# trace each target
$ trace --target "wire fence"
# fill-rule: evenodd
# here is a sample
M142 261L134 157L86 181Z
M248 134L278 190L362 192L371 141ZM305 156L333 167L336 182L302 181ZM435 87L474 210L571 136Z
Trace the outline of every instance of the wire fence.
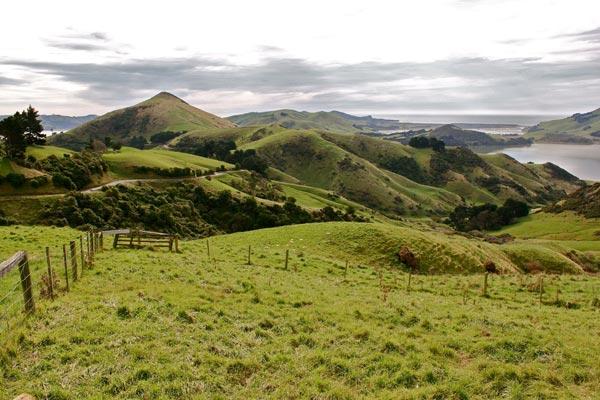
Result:
M509 300L526 303L551 304L577 309L581 304L592 304L594 308L600 309L599 291L596 280L591 281L588 289L571 292L569 288L571 279L558 276L511 274L473 274L450 280L440 275L427 275L407 273L398 269L379 267L368 268L347 259L330 271L346 279L356 275L358 271L365 270L365 278L377 280L383 302L395 293L409 294L413 292L430 293L434 295L459 296L463 305L482 297L498 300ZM30 258L26 251L20 251L0 264L0 338L24 320L27 315L35 312L37 303L51 300L66 294L94 268L95 254L104 250L104 233L90 231L74 240L59 246L45 247L42 257ZM260 268L262 256L276 254L281 263L278 268L299 274L306 266L305 258L311 258L303 249L287 248L275 248L248 245L239 249L221 249L206 239L206 249L201 252L206 254L206 262L216 267L219 262L232 262ZM137 230L105 231L114 237L112 244L108 243L108 247L119 248L123 238L123 247L136 248L145 247L166 247L179 253L178 237ZM332 260L321 260L315 256L313 261L330 265Z
M76 239L58 246L51 246L45 247L42 257L31 257L26 251L19 251L0 264L0 338L6 336L11 329L21 324L26 316L35 312L37 303L44 301L51 301L69 292L70 288L85 277L86 273L94 266L94 257L97 252L103 251L103 233L90 231Z

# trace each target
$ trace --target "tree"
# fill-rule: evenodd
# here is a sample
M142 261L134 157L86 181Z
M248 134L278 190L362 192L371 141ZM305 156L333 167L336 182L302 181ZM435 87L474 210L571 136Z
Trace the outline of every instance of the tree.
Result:
M46 143L46 137L42 134L43 128L41 121L39 117L38 111L34 109L30 104L27 109L21 113L25 125L25 129L24 133L25 139L27 145L42 145Z
M8 158L13 159L23 159L27 145L24 134L25 130L25 124L21 113L17 112L15 114L6 118L0 122L0 135L4 138L5 146L5 151Z
M147 142L146 138L140 135L141 136L135 136L130 139L127 143L129 146L140 149L144 149L144 148L147 143Z
M29 106L28 109L22 112L15 112L15 114L6 118L0 122L0 135L4 138L5 150L7 157L13 159L23 159L24 157L27 145L40 145L45 143L45 136L41 133L43 129L38 113L33 107Z

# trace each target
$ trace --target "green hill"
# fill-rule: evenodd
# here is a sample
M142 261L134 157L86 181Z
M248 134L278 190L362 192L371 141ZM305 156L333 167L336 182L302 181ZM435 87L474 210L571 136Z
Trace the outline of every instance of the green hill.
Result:
M402 144L364 135L336 133L317 130L286 129L278 124L260 127L244 127L189 132L173 140L170 145L176 149L192 152L199 143L223 140L234 141L241 149L254 149L267 160L270 166L296 179L299 183L332 191L367 207L394 214L443 214L464 201L476 203L501 203L510 197L534 204L545 204L577 189L581 183L575 178L554 165L524 165L505 155L480 156L466 149L449 149L441 154L430 149L416 149Z
M222 166L229 169L235 167L228 163L215 160L190 154L159 148L143 150L128 147L124 147L118 151L104 153L102 157L106 160L110 168L111 173L116 177L133 177L144 175L136 172L136 168L143 167L166 169L177 168L188 168L202 172L210 169L214 170Z
M596 142L600 142L600 108L593 111L584 113L577 113L567 118L543 122L529 128L525 136L533 139L537 142L556 143L567 143L588 144Z
M148 139L154 134L166 131L180 132L198 129L221 128L234 127L233 123L192 106L171 94L162 92L148 100L127 108L112 111L65 133L52 136L48 139L49 143L74 149L80 149L86 146L91 138L103 141L106 136L118 141L125 142L136 136L142 136Z
M341 132L374 132L382 130L399 129L399 122L395 120L378 119L370 116L359 117L337 111L324 112L326 111L315 112L299 111L285 109L281 110L262 112L254 112L228 117L229 120L240 126L256 126L277 124L290 129L318 129L326 131Z

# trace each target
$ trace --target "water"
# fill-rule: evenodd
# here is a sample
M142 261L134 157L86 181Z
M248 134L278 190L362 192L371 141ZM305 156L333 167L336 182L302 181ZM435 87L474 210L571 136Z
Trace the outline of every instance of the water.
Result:
M533 126L540 122L562 118L566 116L554 115L534 115L518 114L516 115L502 114L414 114L383 114L376 117L387 118L398 120L401 122L424 123L442 124L457 123L484 124L504 124L524 126Z
M504 153L512 157L521 162L529 162L540 163L551 162L563 168L581 179L596 181L600 181L600 145L583 145L561 144L534 144L528 147L519 147L511 148L497 149L492 153Z

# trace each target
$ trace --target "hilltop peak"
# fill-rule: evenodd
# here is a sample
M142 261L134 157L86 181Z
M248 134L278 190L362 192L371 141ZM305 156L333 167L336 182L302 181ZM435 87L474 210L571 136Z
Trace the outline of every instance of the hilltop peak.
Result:
M150 100L175 100L188 104L187 102L186 102L182 99L176 96L171 93L164 91L162 91L157 94L149 99Z

